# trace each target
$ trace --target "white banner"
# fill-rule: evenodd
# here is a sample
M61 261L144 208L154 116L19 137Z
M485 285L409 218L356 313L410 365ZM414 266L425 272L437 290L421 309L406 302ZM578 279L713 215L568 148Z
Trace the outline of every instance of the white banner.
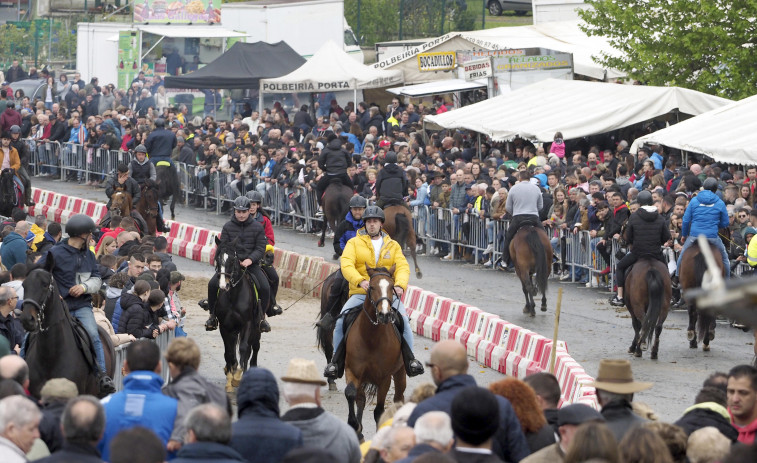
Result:
M464 76L465 80L468 81L491 77L493 76L492 61L490 57L482 60L470 61L463 66Z

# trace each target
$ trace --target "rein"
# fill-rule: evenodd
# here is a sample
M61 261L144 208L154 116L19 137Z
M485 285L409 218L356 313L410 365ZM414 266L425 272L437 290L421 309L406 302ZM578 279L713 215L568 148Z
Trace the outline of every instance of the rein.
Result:
M366 304L363 304L363 310L370 323L374 326L379 326L379 319L378 306L381 302L385 300L392 306L393 300L388 297L383 296L376 300L374 300L371 294L370 287L367 293L367 300L370 304L374 310L375 314L375 321L371 317L366 308ZM370 278L369 283L376 277L382 276L387 277L393 281L393 276L387 272L383 272L379 271L374 273Z

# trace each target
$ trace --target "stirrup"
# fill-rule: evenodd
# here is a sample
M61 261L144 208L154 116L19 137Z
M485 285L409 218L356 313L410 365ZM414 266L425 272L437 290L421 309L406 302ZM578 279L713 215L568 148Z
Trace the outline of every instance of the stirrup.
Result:
M329 379L336 380L338 375L338 367L336 363L332 362L327 365L324 370L323 376Z

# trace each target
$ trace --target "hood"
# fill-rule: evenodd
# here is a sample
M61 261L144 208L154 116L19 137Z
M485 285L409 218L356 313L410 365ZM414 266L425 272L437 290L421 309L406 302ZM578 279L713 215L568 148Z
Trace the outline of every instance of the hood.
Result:
M137 296L130 292L126 292L128 293L122 295L121 300L121 308L125 309L135 304L143 305L143 301Z
M106 298L108 299L117 298L121 296L123 290L120 288L111 287L106 285Z
M648 206L644 206L644 207L640 208L637 212L642 219L648 222L652 222L656 220L659 215L659 214L656 209L654 211L650 211L644 208Z
M345 220L346 220L352 224L355 230L356 230L363 227L364 226L364 222L362 219L358 220L354 218L350 211L346 214Z
M690 412L694 410L701 409L710 411L717 414L721 416L725 419L729 421L731 420L728 409L725 407L715 402L704 402L702 403L696 404L686 409L683 414L685 415Z
M240 418L249 413L258 416L278 417L280 412L278 404L279 402L279 389L273 374L267 369L254 367L247 371L244 375L237 392L237 403Z
M341 140L337 137L329 142L327 146L331 149L337 151L341 150L342 146L342 144Z
M701 204L709 205L714 203L720 199L714 192L707 190L703 190L698 193L696 197Z
M164 382L163 378L155 372L143 370L138 370L130 373L123 378L124 390L130 391L151 391L160 393ZM165 395L161 400L176 400Z
M144 165L148 162L150 162L147 156L146 156L144 160L145 161L140 162L136 157L134 157L134 161L136 161L140 166Z
M16 241L22 241L25 245L25 241L23 237L17 233L15 232L11 232L13 233L9 233L3 240L3 243L6 244Z
M393 174L402 173L404 172L400 166L394 163L388 163L384 165L383 170L384 170L389 174Z

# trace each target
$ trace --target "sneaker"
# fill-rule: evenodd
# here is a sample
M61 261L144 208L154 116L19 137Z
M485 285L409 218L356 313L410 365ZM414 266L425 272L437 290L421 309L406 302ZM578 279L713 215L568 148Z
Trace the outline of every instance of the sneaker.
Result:
M283 310L278 304L274 304L269 310L269 312L265 315L270 316L275 316L283 314Z
M610 303L612 306L619 307L623 307L625 304L623 299L618 297L616 294L610 301Z
M491 259L490 259L483 263L484 268L485 267L492 267L493 265L493 263Z
M494 247L493 244L489 244L482 254L486 255L490 255L494 251Z
M441 260L447 261L451 261L453 260L451 252L443 257L441 257Z
M204 311L208 311L209 310L209 306L208 299L203 299L199 301L198 304Z
M420 375L424 373L424 368L421 362L416 359L412 359L409 363L407 367L407 373L409 377L414 377Z
M598 287L598 283L597 283L595 278L591 278L585 285L586 288L594 288Z
M564 271L562 275L559 277L560 281L566 281L571 279L571 273L568 271Z

